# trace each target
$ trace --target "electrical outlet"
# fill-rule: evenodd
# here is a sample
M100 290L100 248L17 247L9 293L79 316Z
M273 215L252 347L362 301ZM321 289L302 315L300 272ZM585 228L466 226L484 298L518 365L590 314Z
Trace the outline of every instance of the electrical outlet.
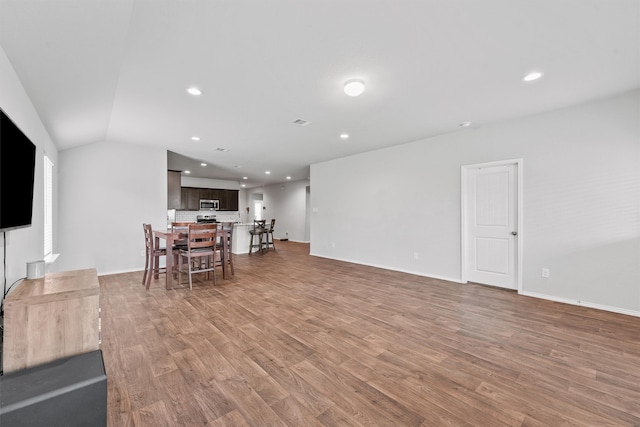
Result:
M542 273L541 273L543 278L549 278L550 276L550 270L547 268L542 268Z
M413 255L414 260L418 260L419 258L419 254L418 252L414 252Z

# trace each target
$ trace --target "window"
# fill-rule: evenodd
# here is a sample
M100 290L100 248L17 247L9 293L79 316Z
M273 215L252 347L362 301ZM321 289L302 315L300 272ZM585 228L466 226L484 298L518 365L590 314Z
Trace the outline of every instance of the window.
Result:
M44 161L44 229L44 256L46 257L52 255L53 249L53 166L54 166L50 159L45 154Z

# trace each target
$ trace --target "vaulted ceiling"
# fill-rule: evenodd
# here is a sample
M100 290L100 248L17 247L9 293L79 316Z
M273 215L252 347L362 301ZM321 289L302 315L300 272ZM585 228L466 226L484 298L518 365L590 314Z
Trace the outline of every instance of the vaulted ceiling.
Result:
M0 42L59 151L104 140L158 147L174 153L174 168L190 168L195 176L242 181L252 186L306 178L311 164L449 132L467 132L484 124L556 109L640 87L640 2L636 0L342 0L217 0L0 0ZM345 81L356 78L365 81L366 91L356 98L342 92ZM523 83L523 76L536 69L545 75L535 82ZM201 97L186 94L191 85L203 90ZM305 127L293 122L299 119L309 122ZM470 121L469 129L459 126Z

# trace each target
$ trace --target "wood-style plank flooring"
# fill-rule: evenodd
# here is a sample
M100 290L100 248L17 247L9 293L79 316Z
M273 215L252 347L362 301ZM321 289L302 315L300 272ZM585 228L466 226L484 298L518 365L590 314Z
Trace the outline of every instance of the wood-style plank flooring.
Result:
M513 292L480 285L464 285L309 256L309 245L276 241L277 251L235 257L235 277L223 281L219 273L217 284L197 280L191 292L188 285L168 291L164 289L164 275L153 281L148 292L141 283L142 272L101 276L102 348L108 379L108 426L501 426L640 426L640 318L520 296Z

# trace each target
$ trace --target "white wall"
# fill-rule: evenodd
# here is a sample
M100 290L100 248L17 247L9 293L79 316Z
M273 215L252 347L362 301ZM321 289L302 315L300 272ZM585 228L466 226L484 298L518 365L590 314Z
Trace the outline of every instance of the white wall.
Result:
M181 187L207 188L224 189L229 189L240 190L240 184L235 181L213 179L181 176Z
M578 303L631 314L640 314L640 90L615 97L526 118L468 129L395 147L313 165L311 171L312 193L311 254L457 281L461 280L460 203L460 168L464 165L523 157L524 225L520 238L524 240L523 293L573 303ZM551 268L551 278L541 279L541 267ZM413 251L420 254L419 260L413 260Z
M6 282L7 288L17 280L26 276L26 262L43 259L44 251L44 170L43 157L45 152L54 163L54 174L58 171L58 152L54 144L39 117L6 55L5 51L0 46L0 107L36 146L36 156L32 226L28 228L13 230L3 233L5 241L0 246L0 258L6 259L6 264L2 271L3 276L6 267L6 276L2 279ZM54 238L57 233L57 202L54 200ZM58 183L54 176L54 192ZM6 254L4 248L6 244Z
M309 186L309 180L305 179L304 180L292 181L266 186L261 188L263 196L263 206L267 208L263 212L263 218L267 220L274 218L276 219L274 238L278 239L288 237L290 241L305 242L306 187Z
M151 223L154 228L166 228L167 202L167 158L165 150L111 142L101 142L59 152L59 199L60 203L59 236L59 266L62 271L96 267L98 274L108 274L129 271L141 271L144 267L144 258L141 254L144 248L143 222Z

